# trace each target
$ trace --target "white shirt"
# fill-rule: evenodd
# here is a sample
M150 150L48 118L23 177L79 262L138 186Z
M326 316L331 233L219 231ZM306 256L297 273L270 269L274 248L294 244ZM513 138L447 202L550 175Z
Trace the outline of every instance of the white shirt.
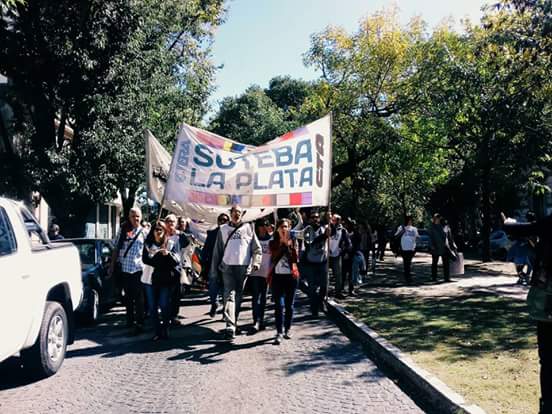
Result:
M233 232L231 239L229 241L223 257L222 262L227 265L249 265L251 260L251 250L250 246L252 239L256 237L251 225L247 223L243 223L234 233L235 227L225 224L220 227L221 236L223 244L225 243L232 232Z
M258 239L261 246L262 253L262 257L261 264L258 270L251 273L251 276L258 276L266 278L270 269L271 259L271 254L269 248L269 244L272 239L271 237L265 240Z
M291 268L289 264L289 262L286 256L284 255L278 262L275 267L274 272L274 273L279 274L291 274Z
M404 251L414 251L416 246L416 239L418 236L418 231L416 227L410 225L408 226L399 226L395 234L398 235L404 227L404 232L401 238L401 249Z

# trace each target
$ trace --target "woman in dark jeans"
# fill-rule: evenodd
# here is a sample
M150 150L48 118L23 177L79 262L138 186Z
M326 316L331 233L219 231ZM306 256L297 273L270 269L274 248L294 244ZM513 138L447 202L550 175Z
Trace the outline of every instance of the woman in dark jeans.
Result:
M280 345L282 338L282 333L284 339L291 339L291 335L290 331L293 312L293 306L299 275L297 264L297 248L295 240L291 239L290 232L291 222L287 219L282 219L277 222L276 230L273 235L273 240L270 241L269 246L272 266L271 271L271 282L273 298L275 305L275 320L277 332L275 340L275 344ZM285 309L285 316L283 315L282 302L282 298L284 299Z
M507 233L515 237L525 237L538 236L538 241L536 247L536 258L533 268L532 285L548 285L552 283L552 215L547 217L536 222L523 224L505 224L504 229ZM540 401L540 414L548 414L552 413L552 322L537 321L537 329L538 351L541 368L540 373L541 398Z
M163 222L158 221L150 232L145 242L142 257L143 263L153 267L152 280L151 285L144 285L146 292L149 307L149 311L154 323L155 331L154 341L168 338L168 328L171 317L171 295L175 286L175 281L180 277L179 270L179 266L180 262L175 242L167 237L166 232L166 227ZM158 309L161 308L161 322L159 319Z

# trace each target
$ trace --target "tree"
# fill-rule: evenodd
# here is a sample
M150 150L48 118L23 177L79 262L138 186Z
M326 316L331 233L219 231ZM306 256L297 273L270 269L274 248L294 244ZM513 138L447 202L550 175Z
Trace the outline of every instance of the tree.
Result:
M490 259L489 236L492 224L494 204L498 190L512 183L518 188L527 183L527 171L539 164L540 155L549 153L550 129L546 125L549 114L550 102L549 50L549 41L538 41L538 33L544 33L545 28L544 17L538 13L534 2L514 2L504 1L496 9L488 10L483 20L483 26L470 28L466 35L458 35L444 29L434 35L434 39L426 44L426 56L416 75L419 85L421 106L418 114L441 131L443 142L463 163L463 174L474 179L468 181L477 183L473 193L478 198L482 219L482 239L484 247L484 259ZM527 29L533 25L542 29Z
M118 190L124 195L128 192L129 198L124 200L126 211L133 202L134 193L143 178L144 157L142 132L145 127L158 128L157 135L166 142L173 136L180 121L198 122L207 109L206 99L211 90L214 68L208 57L213 27L220 24L223 11L222 0L194 0L183 3L178 1L145 0L116 2L88 0L84 3L35 1L1 9L0 34L0 71L13 80L13 93L10 102L15 111L14 127L17 133L18 150L6 152L4 192L22 184L20 172L28 172L22 193L37 189L42 192L60 217L79 216L93 202L105 201L113 198ZM69 126L75 131L71 140L64 140L65 126Z
M411 108L416 105L419 92L411 82L421 59L421 47L427 39L423 22L417 18L413 19L405 26L400 25L397 8L392 8L378 12L362 21L357 32L351 35L339 28L331 27L312 36L310 49L305 55L305 64L313 66L320 70L321 78L314 91L302 108L303 112L323 114L332 111L334 116L334 162L332 183L337 192L342 184L351 194L351 211L374 211L374 216L394 218L409 211L421 208L427 199L427 195L444 175L442 171L445 160L436 146L430 145L435 136L421 134L421 128L414 130L405 127L406 123L418 126L413 117L409 118ZM433 167L426 171L424 167Z

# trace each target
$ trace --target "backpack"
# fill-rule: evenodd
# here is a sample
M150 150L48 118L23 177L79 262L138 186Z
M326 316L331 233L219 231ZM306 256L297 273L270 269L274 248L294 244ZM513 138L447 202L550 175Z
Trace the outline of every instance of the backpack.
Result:
M405 232L405 227L401 225L401 230L397 235L393 236L390 242L390 247L392 251L395 255L399 254L401 250L401 239Z

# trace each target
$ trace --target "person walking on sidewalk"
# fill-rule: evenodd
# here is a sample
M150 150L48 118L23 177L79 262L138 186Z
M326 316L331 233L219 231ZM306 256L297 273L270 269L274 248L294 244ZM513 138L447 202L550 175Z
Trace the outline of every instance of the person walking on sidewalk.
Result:
M229 216L225 213L223 213L218 216L217 221L218 226L216 228L207 231L207 235L205 243L201 251L201 257L202 275L206 281L207 279L210 304L210 309L209 314L211 318L215 317L218 305L218 298L222 291L223 284L222 281L222 276L218 270L216 273L216 277L210 277L213 253L218 234L221 226L229 222Z
M263 219L257 222L257 234L262 252L262 258L260 267L258 270L251 273L249 278L252 292L252 311L253 315L254 331L258 332L265 329L264 321L264 317L266 305L267 293L267 279L270 268L271 258L271 253L269 247L269 243L272 239L272 235L270 234L271 224L268 220Z
M351 245L348 232L342 225L341 216L333 213L331 221L331 233L329 241L329 265L335 279L335 298L340 299L344 299L342 292L344 284L343 276L342 261L344 255L350 253Z
M403 260L404 274L405 280L407 284L412 284L411 265L415 253L416 243L416 239L418 236L417 228L413 226L413 220L412 216L406 216L404 225L398 227L394 237L400 238L400 249Z
M431 250L432 260L431 273L433 282L437 280L437 270L439 258L441 258L443 266L444 279L446 282L450 281L450 263L447 245L448 243L448 235L444 227L441 223L441 214L435 213L432 219L432 224L429 230L429 234L431 242Z
M171 318L171 305L172 291L179 286L174 282L180 278L180 258L177 243L172 239L168 238L166 230L166 226L163 222L158 221L148 236L144 245L142 259L144 264L153 267L150 284L144 284L148 303L150 316L152 317L155 331L154 341L168 338L168 329ZM161 321L159 318L159 307L161 310Z
M327 265L328 257L328 251L327 240L330 235L330 228L320 224L320 214L316 211L312 211L310 215L310 224L304 229L304 239L305 249L301 258L302 268L307 279L310 302L311 313L313 317L318 317L319 310L324 307L324 301L327 295L328 279Z
M218 234L213 254L210 277L217 277L216 272L221 270L224 287L223 291L224 307L223 315L226 322L225 334L228 339L234 339L236 332L246 274L250 266L255 273L260 267L262 256L262 251L257 237L251 225L241 222L242 211L239 206L233 205L230 211L231 223L222 225Z
M126 312L127 328L133 328L136 334L142 332L144 320L144 304L143 289L141 281L141 277L143 269L142 254L146 233L140 224L142 215L140 209L136 208L131 208L128 217L128 221L122 225L117 235L115 243L116 247L113 252L112 266L108 274L112 275L116 272L120 274L124 294L124 301Z
M274 300L276 332L275 344L280 345L282 338L291 339L291 325L293 314L293 307L295 295L299 277L299 272L297 262L297 246L295 240L291 239L290 232L291 222L287 219L280 219L277 224L273 239L269 242L272 267L270 278ZM282 298L284 303L285 313L282 308Z

